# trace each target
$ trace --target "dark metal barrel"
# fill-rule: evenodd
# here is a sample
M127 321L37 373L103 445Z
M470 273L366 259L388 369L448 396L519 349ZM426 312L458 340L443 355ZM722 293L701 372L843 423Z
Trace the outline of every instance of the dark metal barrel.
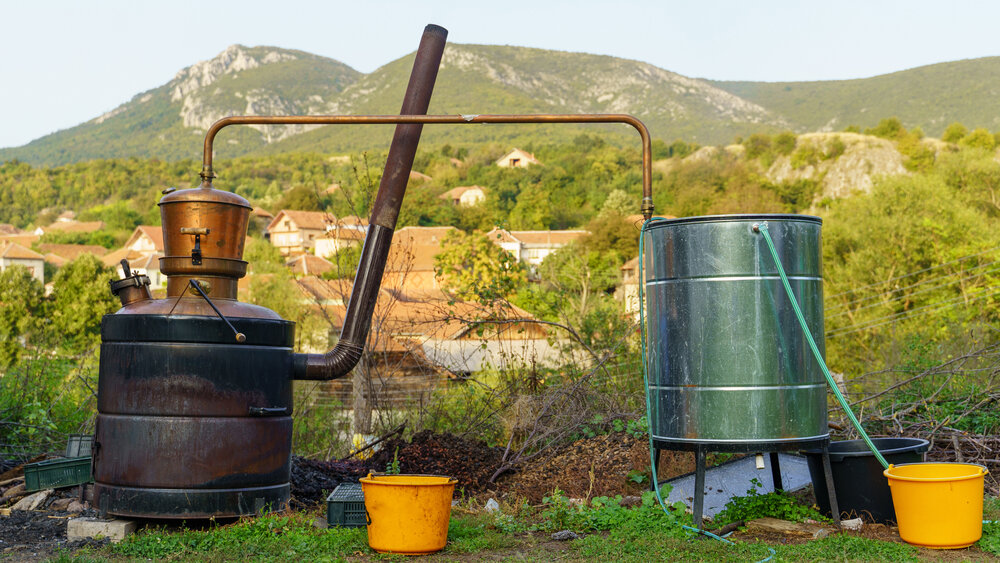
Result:
M284 507L288 503L292 425L292 351L294 323L282 320L233 318L230 322L247 337L243 344L235 343L232 330L221 319L199 316L138 315L106 315L103 320L94 465L98 509L120 516L155 518L198 518L248 515Z
M702 445L742 447L806 443L828 439L825 379L811 353L762 236L752 230L754 224L766 221L792 288L821 351L824 343L820 218L800 215L724 215L664 220L651 223L644 235L644 268L648 339L647 360L653 439L663 447Z

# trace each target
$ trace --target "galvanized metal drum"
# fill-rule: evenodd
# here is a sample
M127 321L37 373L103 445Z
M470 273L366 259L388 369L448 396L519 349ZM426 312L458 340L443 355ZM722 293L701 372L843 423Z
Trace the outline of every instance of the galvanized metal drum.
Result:
M824 339L821 257L821 220L816 217L784 214L708 216L656 221L644 235L644 271L647 312L649 389L654 441L663 448L710 446L717 450L786 447L828 439L825 379L810 351L762 235L753 231L754 225L765 221L812 333L822 352Z

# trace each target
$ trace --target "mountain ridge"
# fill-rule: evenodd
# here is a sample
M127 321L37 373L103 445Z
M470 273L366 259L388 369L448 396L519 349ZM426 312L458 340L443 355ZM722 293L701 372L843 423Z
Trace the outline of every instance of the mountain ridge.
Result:
M898 114L907 127L920 126L928 133L937 133L953 120L972 126L1000 126L1000 83L1000 56L943 63L857 80L771 83L714 81L687 77L644 62L599 55L524 47L450 44L446 48L429 112L449 114L488 113L631 113L645 122L654 138L722 145L755 132L840 130L848 125L871 126L883 118ZM98 158L138 157L177 160L198 157L204 131L213 121L228 115L354 114L397 114L414 56L413 52L365 74L337 60L300 51L275 47L231 45L216 56L181 69L166 83L138 94L112 110L76 126L46 135L23 146L0 149L0 161L15 159L37 165L54 165ZM392 130L386 126L327 127L292 125L227 128L215 146L221 158L295 151L352 152L386 146ZM567 140L582 132L600 130L616 143L634 142L634 134L613 126L495 126L483 127L425 126L424 144L495 142L513 144ZM999 79L970 84L983 75Z

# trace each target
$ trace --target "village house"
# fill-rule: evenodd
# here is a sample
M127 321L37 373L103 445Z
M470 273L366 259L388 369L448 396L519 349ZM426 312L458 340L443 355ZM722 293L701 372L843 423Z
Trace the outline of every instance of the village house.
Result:
M434 257L441 252L441 242L451 232L458 230L454 227L421 227L409 226L398 230L394 234L383 278L383 285L391 286L395 285L405 287L406 291L440 289L439 283L436 278L434 267Z
M463 206L468 207L473 206L484 201L486 197L484 188L475 184L474 186L462 186L453 188L437 197L450 202L456 206Z
M496 161L495 165L499 167L527 167L531 165L541 165L541 162L536 159L533 154L524 151L516 148Z
M267 226L265 236L284 256L291 256L314 251L316 240L325 234L335 223L335 219L330 213L315 211L281 210Z
M258 207L253 207L250 214L249 219L248 233L264 236L267 227L275 217L265 209Z
M589 231L581 230L537 231L508 231L504 229L495 228L486 234L490 241L512 254L517 260L533 268L539 266L549 254L563 247L588 235Z
M315 240L315 255L325 258L329 258L346 248L359 245L365 238L365 231L353 228L339 226L330 230L320 237Z
M120 275L127 275L121 269L120 263L123 258L128 261L131 269L149 277L151 289L159 289L166 286L166 277L160 271L158 259L164 255L164 246L162 228L158 226L140 225L135 229L123 248L105 254L101 259L106 266L116 268Z
M402 288L391 283L384 283L379 295L366 348L371 365L367 366L373 377L374 395L398 404L418 398L420 394L433 389L448 377L464 377L483 369L510 369L532 364L553 365L559 354L558 344L549 343L548 334L542 324L532 322L531 314L512 306L488 310L478 304L460 301L440 290L411 288L405 281ZM339 334L350 298L352 284L350 280L324 280L311 276L297 280L306 304L327 320L331 338ZM350 401L351 377L323 384L322 395ZM474 321L485 318L492 319L489 327L481 333Z
M18 234L8 234L0 235L0 244L7 243L15 243L27 248L32 247L36 242L40 240L40 235L22 232Z
M40 236L47 233L54 233L58 232L67 233L90 233L102 230L105 226L103 221L80 222L70 219L65 220L59 219L46 227L39 227L34 230L33 233Z
M36 280L45 285L44 272L44 256L19 244L11 242L0 242L0 272L5 271L9 266L18 265L25 267Z
M68 244L43 243L35 246L43 254L45 262L59 269L69 262L84 254L90 254L96 257L100 258L109 252L107 249L98 245Z
M100 258L108 253L107 249L99 245L71 244L39 243L36 247L41 253L57 256L67 262L71 261L83 254L90 254Z
M315 240L315 254L324 258L330 258L345 248L361 245L367 232L368 220L352 215L334 219L328 226L327 232Z
M309 276L321 276L335 267L331 262L321 257L306 253L289 259L285 264L292 272L296 277Z
M620 269L622 273L622 282L615 292L615 298L621 300L625 314L633 316L637 321L639 317L640 302L639 297L639 263L640 257L637 256L626 262Z

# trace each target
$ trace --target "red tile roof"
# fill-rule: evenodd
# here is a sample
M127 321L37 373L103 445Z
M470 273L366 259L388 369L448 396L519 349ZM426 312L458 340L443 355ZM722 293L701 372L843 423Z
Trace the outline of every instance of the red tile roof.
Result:
M286 217L292 220L299 229L320 230L326 230L327 226L333 223L336 219L332 214L318 211L281 210L268 225L266 230L270 232L279 225L282 219Z
M126 243L124 247L131 247L140 237L144 236L151 240L157 252L164 252L163 232L161 226L139 225L135 230Z
M303 254L286 261L286 266L290 268L294 274L303 275L320 275L334 268L332 263L320 257L309 254Z
M7 242L11 242L19 244L28 248L40 239L40 235L30 234L17 234L15 235L0 235L0 243Z
M80 222L76 221L57 221L42 229L46 232L80 232L85 233L94 232L103 229L105 225L103 221Z
M395 232L386 266L386 271L434 271L434 257L441 252L441 242L448 233L457 231L456 227L415 227L411 226L402 228Z
M438 196L440 199L453 200L458 199L466 192L470 190L477 189L481 191L485 194L486 189L477 185L471 186L460 186L453 188Z
M50 253L69 261L73 260L82 254L91 254L98 257L103 256L109 252L107 248L97 245L69 244L42 243L36 246L42 252L47 254Z
M0 257L12 259L33 259L44 260L44 256L25 247L19 244L11 242L7 242L0 244Z

